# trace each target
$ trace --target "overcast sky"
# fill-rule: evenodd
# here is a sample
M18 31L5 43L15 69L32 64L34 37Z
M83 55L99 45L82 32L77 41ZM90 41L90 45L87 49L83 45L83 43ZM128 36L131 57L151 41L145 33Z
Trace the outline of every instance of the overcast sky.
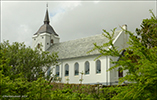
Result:
M59 36L61 42L76 39L82 38L98 34L102 34L102 29L109 31L114 28L117 27L119 30L119 25L122 25L127 24L129 30L133 32L134 32L136 28L139 28L141 23L143 19L148 18L150 18L151 14L150 15L149 9L153 9L154 14L156 15L157 11L157 4L156 0L155 0L150 1L97 1L65 1L67 2L59 1L48 1L48 9L49 13L50 20L50 24L54 29ZM46 4L47 2L43 1L28 1L22 2L18 1L14 2L9 1L5 2L6 1L1 1L1 41L5 40L9 40L11 42L25 42L26 46L31 46L33 34L37 32L40 27L43 23L46 11Z

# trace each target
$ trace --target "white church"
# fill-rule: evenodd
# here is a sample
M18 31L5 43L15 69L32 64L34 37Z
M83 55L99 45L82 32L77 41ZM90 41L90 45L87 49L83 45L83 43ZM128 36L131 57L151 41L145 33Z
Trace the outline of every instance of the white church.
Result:
M68 79L69 81L67 82L77 84L81 83L80 82L81 77L83 79L82 84L97 84L97 83L105 85L113 85L118 83L118 79L121 77L125 76L126 72L122 72L116 71L119 69L118 68L111 71L107 71L112 65L110 62L110 56L103 56L98 59L95 61L93 60L101 54L97 51L94 51L90 53L86 53L94 47L93 43L97 43L97 45L101 45L104 43L108 42L108 39L106 38L101 34L84 38L77 39L64 42L60 42L60 38L59 36L54 30L49 23L50 23L48 10L46 10L46 14L45 16L44 23L39 29L33 36L32 38L33 42L32 43L32 47L33 49L41 43L42 43L43 47L41 48L45 51L54 52L58 52L59 60L59 65L55 66L51 66L54 67L52 74L56 75L62 79L61 82L66 84ZM113 42L114 45L119 47L119 49L125 48L127 45L126 43L128 40L127 36L123 30L116 31L115 38ZM127 29L127 25L123 25L122 28ZM112 58L113 60L117 60L119 58ZM80 72L84 73L83 77L80 73ZM107 49L111 47L106 48Z

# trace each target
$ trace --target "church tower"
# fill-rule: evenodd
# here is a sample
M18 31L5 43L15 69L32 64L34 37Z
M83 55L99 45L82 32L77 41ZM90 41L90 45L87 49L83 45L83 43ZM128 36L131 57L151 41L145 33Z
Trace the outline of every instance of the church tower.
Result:
M33 40L32 44L32 48L35 49L35 47L40 47L42 43L42 50L45 51L52 45L55 43L59 43L60 38L59 37L57 33L56 35L56 33L52 27L49 23L50 23L49 18L48 8L47 7L44 21L44 23L39 29L33 36L32 38Z

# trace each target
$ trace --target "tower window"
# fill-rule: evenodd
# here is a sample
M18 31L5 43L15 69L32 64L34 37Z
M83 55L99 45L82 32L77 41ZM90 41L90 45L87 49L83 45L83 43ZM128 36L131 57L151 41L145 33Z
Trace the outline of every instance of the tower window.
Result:
M53 39L51 39L51 44L53 44Z
M42 39L44 38L43 36Z
M36 40L35 38L34 40Z
M38 42L37 48L40 48L40 44Z
M49 45L49 43L46 44Z

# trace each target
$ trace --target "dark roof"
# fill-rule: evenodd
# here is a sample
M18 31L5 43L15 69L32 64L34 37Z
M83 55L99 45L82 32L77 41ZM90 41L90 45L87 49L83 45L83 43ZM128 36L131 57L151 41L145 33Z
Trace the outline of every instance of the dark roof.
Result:
M50 23L49 19L48 10L46 10L45 18L44 19L44 23L34 35L38 34L39 33L40 34L45 32L51 34L53 34L57 36L59 35L57 34L56 33L52 27L53 26L49 25L49 21Z
M47 32L45 33L53 34L58 36L58 34L56 34L56 33L52 27L50 26L52 25L47 24L43 24L45 25L42 25L39 29L34 35L38 34L39 32L39 34L42 33Z

